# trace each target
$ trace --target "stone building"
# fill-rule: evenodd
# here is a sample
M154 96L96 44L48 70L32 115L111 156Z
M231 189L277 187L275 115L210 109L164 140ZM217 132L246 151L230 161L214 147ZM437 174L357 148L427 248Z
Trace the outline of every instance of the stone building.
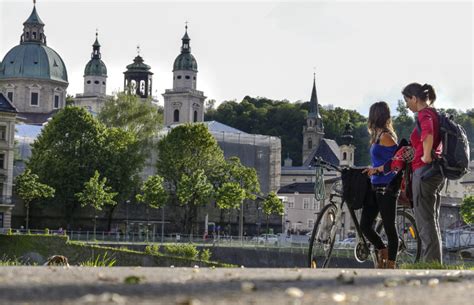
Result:
M11 199L12 195L13 177L14 147L15 124L17 113L17 111L15 107L4 94L0 92L0 231L11 227L11 213L14 206Z
M68 86L68 79L66 67L60 55L54 50L48 47L44 29L45 25L37 13L35 5L31 14L24 24L23 33L20 38L20 44L12 48L4 57L0 64L0 89L14 105L18 111L18 117L27 123L36 124L43 124L56 110L65 107L66 90Z
M82 94L77 94L74 100L74 104L80 107L84 107L94 114L98 113L104 104L108 97L106 94L107 78L107 68L104 62L102 61L101 46L98 40L98 33L96 33L96 40L92 46L93 48L90 61L86 65L84 72L84 89Z

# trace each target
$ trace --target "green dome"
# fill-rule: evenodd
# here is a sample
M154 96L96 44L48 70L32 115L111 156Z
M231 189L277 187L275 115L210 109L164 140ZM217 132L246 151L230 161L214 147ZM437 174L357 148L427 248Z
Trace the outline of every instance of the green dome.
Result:
M32 43L23 43L11 49L5 56L0 66L0 79L13 78L31 78L51 80L68 83L67 71L64 63L60 56L55 51L44 44Z
M145 64L143 59L141 56L137 55L134 59L134 61L133 63L126 66L127 70L127 72L148 72L151 68L149 65Z
M193 55L190 53L181 53L175 60L174 62L173 71L184 70L188 70L197 72L197 62Z
M103 61L99 59L93 58L87 64L85 68L84 75L85 76L98 76L107 77L107 69Z

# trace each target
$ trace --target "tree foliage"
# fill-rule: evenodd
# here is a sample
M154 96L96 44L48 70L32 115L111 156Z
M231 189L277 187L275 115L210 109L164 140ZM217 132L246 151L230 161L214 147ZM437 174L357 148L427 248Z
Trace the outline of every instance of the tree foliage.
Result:
M26 169L23 173L16 177L15 182L15 190L18 195L23 201L25 205L27 211L26 222L26 229L29 230L29 212L30 204L35 200L44 199L54 197L55 190L51 187L47 185L40 182L38 175L32 173L30 169Z
M275 192L270 192L267 196L263 202L263 213L267 215L275 214L280 215L280 216L284 214L284 206L282 202Z
M277 136L281 138L282 146L282 160L289 156L293 161L294 166L302 164L302 135L303 127L306 123L305 119L309 109L309 102L300 102L278 101L260 97L254 98L247 96L240 102L234 101L224 101L215 109L208 109L205 115L205 120L215 120L241 130L248 133ZM367 118L356 111L337 107L331 109L319 107L324 124L325 138L332 139L339 143L346 124L350 123L353 128L353 144L355 148L355 164L364 166L370 163L369 148L369 135L367 129ZM393 117L394 127L399 138L404 138L408 139L415 125L415 121L403 101L399 101L397 109L398 115ZM471 152L474 148L474 109L465 112L448 109L445 111L456 115L456 121L463 125L467 132L471 147Z
M164 180L161 176L157 175L153 175L148 177L141 187L141 194L137 194L136 198L138 202L144 203L153 208L159 208L164 206L168 200L168 194L164 186Z
M474 224L474 196L471 195L464 198L461 207L460 212L463 219L467 224Z
M101 159L102 151L102 145L105 140L105 127L92 117L85 109L68 106L58 112L44 128L32 146L32 155L27 165L33 173L37 174L40 180L56 189L55 202L64 207L67 220L71 224L74 213L79 206L75 194L81 191L84 184L100 166L101 162L107 162Z
M116 127L133 133L139 140L141 142L150 144L152 137L156 135L162 127L163 118L162 109L152 103L150 99L144 100L140 99L139 96L124 92L122 92L107 100L98 115L98 119L108 127Z
M253 199L260 191L257 175L255 169L248 168L242 165L239 159L234 157L226 161L222 151L214 138L209 132L206 126L202 124L185 124L173 128L158 144L158 156L156 165L158 174L163 177L166 188L169 193L170 201L185 208L185 213L183 221L186 232L192 232L192 224L197 215L197 208L215 200L219 208L226 209L238 208L244 199Z
M264 200L263 203L263 212L266 216L267 228L267 233L269 233L269 216L273 214L282 215L284 214L284 206L282 200L280 200L275 192L270 192Z
M107 178L100 179L100 173L96 170L93 176L85 183L82 191L75 194L82 207L90 206L96 211L101 211L104 206L111 205L115 205L117 201L114 201L114 197L118 194L115 192L113 192L111 187L107 185Z
M112 191L117 193L117 199L121 201L128 197L137 188L139 180L138 175L144 164L144 156L140 151L140 144L134 133L117 128L107 128L83 108L68 106L58 112L44 128L32 146L32 155L27 165L32 172L38 175L40 180L56 189L56 195L53 201L58 205L63 207L68 223L71 224L79 203L75 194L82 191L82 187L94 174L96 169L107 178ZM109 212L109 226L111 220L114 204Z

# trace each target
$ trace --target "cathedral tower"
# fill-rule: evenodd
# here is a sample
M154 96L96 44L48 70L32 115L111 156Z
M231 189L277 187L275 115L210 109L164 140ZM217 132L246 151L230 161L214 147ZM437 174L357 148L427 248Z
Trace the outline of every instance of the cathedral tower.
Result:
M181 53L177 57L174 62L173 69L173 89L167 89L163 95L164 99L164 120L166 126L179 123L203 122L204 118L204 103L205 97L203 92L196 90L197 76L197 61L191 53L190 40L187 30L187 24L185 28L185 33L182 39Z

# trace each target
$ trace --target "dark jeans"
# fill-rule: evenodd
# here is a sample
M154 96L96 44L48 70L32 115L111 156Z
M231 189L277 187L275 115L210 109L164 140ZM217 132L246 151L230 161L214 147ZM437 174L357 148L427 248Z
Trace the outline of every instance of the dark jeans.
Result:
M388 256L389 260L395 261L397 256L398 246L399 240L395 222L396 214L396 205L397 195L390 191L384 193L376 191L374 203L363 207L360 223L361 230L365 236L374 246L378 250L385 248L386 246L379 235L374 231L374 221L380 211L384 229L388 240Z

